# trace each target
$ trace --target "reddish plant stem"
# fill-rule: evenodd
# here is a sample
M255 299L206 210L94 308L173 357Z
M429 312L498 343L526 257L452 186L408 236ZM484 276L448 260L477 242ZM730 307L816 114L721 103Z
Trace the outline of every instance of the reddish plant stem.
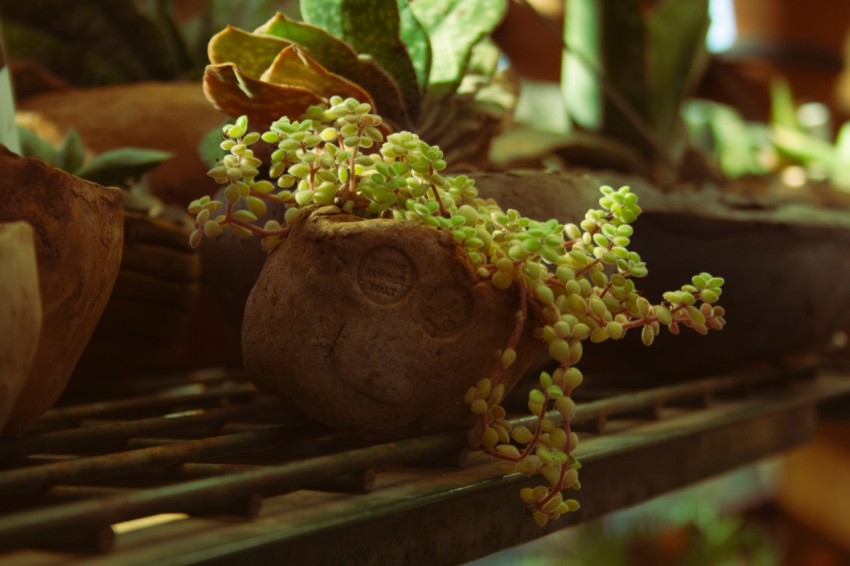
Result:
M430 184L430 188L439 207L439 212L440 216L444 217L448 217L448 213L445 208L436 185L432 182ZM431 177L435 173L433 165L429 165L429 173Z
M352 148L352 154L349 159L349 177L348 190L349 200L353 200L356 195L356 189L357 185L356 183L355 168L356 164L355 163L359 150L359 144ZM358 138L362 133L364 128L363 124L358 123ZM343 147L344 149L344 142Z
M535 507L540 510L553 498L564 489L564 481L567 473L570 468L569 459L563 463L562 462L558 480L549 490L546 496L536 503ZM562 428L566 434L566 441L565 452L568 456L572 452L571 439L571 425L569 419L562 419Z
M509 337L506 349L511 349L516 350L524 332L526 323L528 316L528 291L523 278L520 278L517 283L520 307L519 311L517 312L515 325ZM491 381L493 387L495 387L500 383L504 370L500 362L495 369Z
M253 233L262 237L271 236L286 236L290 231L290 227L288 226L275 230L267 230L248 222L238 219L233 216L233 204L228 201L225 217L220 223L221 227L229 224L243 228Z

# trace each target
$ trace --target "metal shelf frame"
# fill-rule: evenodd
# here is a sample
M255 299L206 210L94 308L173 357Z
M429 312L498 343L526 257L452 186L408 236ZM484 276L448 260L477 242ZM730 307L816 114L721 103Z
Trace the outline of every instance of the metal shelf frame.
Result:
M582 489L574 494L583 509L541 528L526 516L517 491L532 481L518 475L502 476L488 457L466 450L464 430L380 444L358 444L293 414L280 402L259 393L237 373L221 370L135 384L107 399L68 398L65 404L47 413L31 432L19 438L0 439L0 563L7 565L88 564L92 565L271 563L324 564L462 563L639 502L807 442L816 433L818 403L850 394L850 376L833 373L805 376L769 371L714 377L637 391L610 393L580 404L573 422L583 438L576 454L582 462ZM162 524L129 530L126 521L177 513L181 516Z

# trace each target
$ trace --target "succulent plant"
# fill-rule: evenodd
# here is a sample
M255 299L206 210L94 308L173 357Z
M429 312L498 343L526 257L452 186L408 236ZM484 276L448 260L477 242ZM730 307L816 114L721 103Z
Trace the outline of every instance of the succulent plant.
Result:
M490 139L497 132L503 117L512 111L515 97L514 86L506 75L496 72L500 53L487 36L499 23L507 10L505 0L418 0L409 4L402 0L301 0L300 7L304 22L295 21L279 13L252 33L229 26L213 37L209 44L210 63L204 75L205 91L212 102L230 116L247 115L253 124L266 127L280 116L301 116L311 105L327 102L332 94L355 98L371 105L384 117L384 131L413 130L429 142L441 145L453 161L478 162L486 157Z
M584 379L577 365L582 356L583 343L622 339L630 330L640 331L643 343L650 346L663 325L675 335L685 326L703 334L723 328L725 312L717 303L724 280L703 272L676 291L666 292L659 304L652 304L637 291L632 279L647 275L647 267L638 254L628 248L640 207L630 188L601 187L600 209L590 210L579 224L533 220L479 196L472 180L465 176L443 176L446 165L442 151L409 131L383 135L381 117L373 113L371 104L332 95L329 106L310 106L301 120L277 119L265 133L251 132L245 115L223 129L222 149L228 152L208 173L224 188L225 203L205 197L192 202L188 208L196 217L196 228L191 237L193 247L228 228L240 236L258 235L265 249L271 249L287 234L306 207L333 205L351 214L367 218L382 217L423 224L450 233L457 245L462 247L480 277L497 288L518 295L517 321L494 372L469 389L464 399L476 419L468 441L504 463L507 471L544 476L548 485L522 489L520 496L540 525L578 507L578 502L561 496L564 489L578 487L578 462L572 454L579 441L569 424L575 408L571 395ZM535 336L544 342L558 369L541 374L527 401L535 426L510 427L501 403L506 390L501 375L514 363L520 339L533 318ZM261 141L272 146L267 178L260 178L261 161L251 147ZM270 201L284 204L282 217L259 223Z

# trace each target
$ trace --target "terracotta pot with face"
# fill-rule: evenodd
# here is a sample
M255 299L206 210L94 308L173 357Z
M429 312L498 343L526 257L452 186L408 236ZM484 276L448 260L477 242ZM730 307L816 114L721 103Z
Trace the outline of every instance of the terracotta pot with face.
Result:
M493 371L513 329L518 306L515 293L501 291L479 277L449 233L411 222L382 219L365 220L342 213L334 207L323 207L296 222L290 235L271 253L248 300L242 325L242 344L246 367L256 386L284 398L306 414L334 428L366 437L399 437L466 425L472 415L463 399L468 388ZM517 362L503 375L506 388L513 386L543 350L542 342L532 338L529 324L519 346Z

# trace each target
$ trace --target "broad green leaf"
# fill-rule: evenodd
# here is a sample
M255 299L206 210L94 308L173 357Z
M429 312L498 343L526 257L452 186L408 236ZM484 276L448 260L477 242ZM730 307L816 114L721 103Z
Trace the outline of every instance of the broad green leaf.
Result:
M230 26L226 28L211 38L208 47L208 55L211 64L228 63L234 63L242 73L252 77L259 78L273 63L281 51L290 46L290 42L279 38L263 34L250 33Z
M507 2L503 0L417 0L409 5L417 19L425 29L430 39L433 57L430 75L428 79L429 85L444 85L444 92L453 92L463 78L473 47L483 38L491 33L503 19L507 9Z
M601 18L600 5L594 0L566 0L566 11L569 15L564 22L564 42L568 49L564 54L562 62L561 88L567 113L573 123L587 131L601 131L603 126L604 93L597 75L601 71L604 60L600 45L602 32L600 24Z
M306 48L315 59L325 68L362 86L375 101L376 111L398 129L408 129L412 127L405 113L404 105L398 86L386 72L371 59L362 59L346 44L318 27L288 19L282 14L278 14L254 32L271 35L285 39Z
M667 145L672 145L679 130L681 108L684 100L691 96L704 70L708 55L705 43L709 23L708 0L667 0L653 10L647 21L648 75L648 90L649 118L658 137Z
M352 97L360 101L369 103L374 106L374 102L366 91L354 83L327 70L311 57L308 52L294 45L282 50L268 70L260 78L263 82L301 88L310 91L327 99L334 95L338 95L344 98Z
M416 122L420 111L421 95L414 67L406 48L401 39L400 19L397 0L302 0L301 5L302 15L307 23L318 26L348 44L362 57L367 56L373 59L394 78L400 89L407 113L412 122Z
M600 77L607 77L607 83L641 118L646 119L646 76L645 43L640 0L567 0L564 35L569 51L564 58L562 89L568 114L575 124L586 130L611 136L627 144L631 144L648 154L648 143L612 101Z
M580 163L602 168L625 171L642 171L645 166L641 156L631 147L620 143L610 138L587 132L573 132L569 134L546 132L524 127L520 127L509 131L494 139L491 151L491 157L494 163L509 167L513 164L545 159L551 156L559 156L565 163Z
M465 76L470 75L479 75L487 77L494 77L497 73L501 55L501 49L490 39L485 37L472 47L465 72Z
M107 186L127 186L161 163L171 158L173 154L169 152L142 148L124 147L100 153L77 169L72 172L79 177Z
M415 16L407 0L397 0L400 18L401 32L401 39L405 44L415 70L420 89L423 95L427 87L432 65L432 46L427 31Z
M267 83L241 73L232 62L207 66L204 76L204 91L210 101L225 114L234 117L247 114L253 129L263 130L283 115L298 120L310 106L321 103L322 97L304 88Z

